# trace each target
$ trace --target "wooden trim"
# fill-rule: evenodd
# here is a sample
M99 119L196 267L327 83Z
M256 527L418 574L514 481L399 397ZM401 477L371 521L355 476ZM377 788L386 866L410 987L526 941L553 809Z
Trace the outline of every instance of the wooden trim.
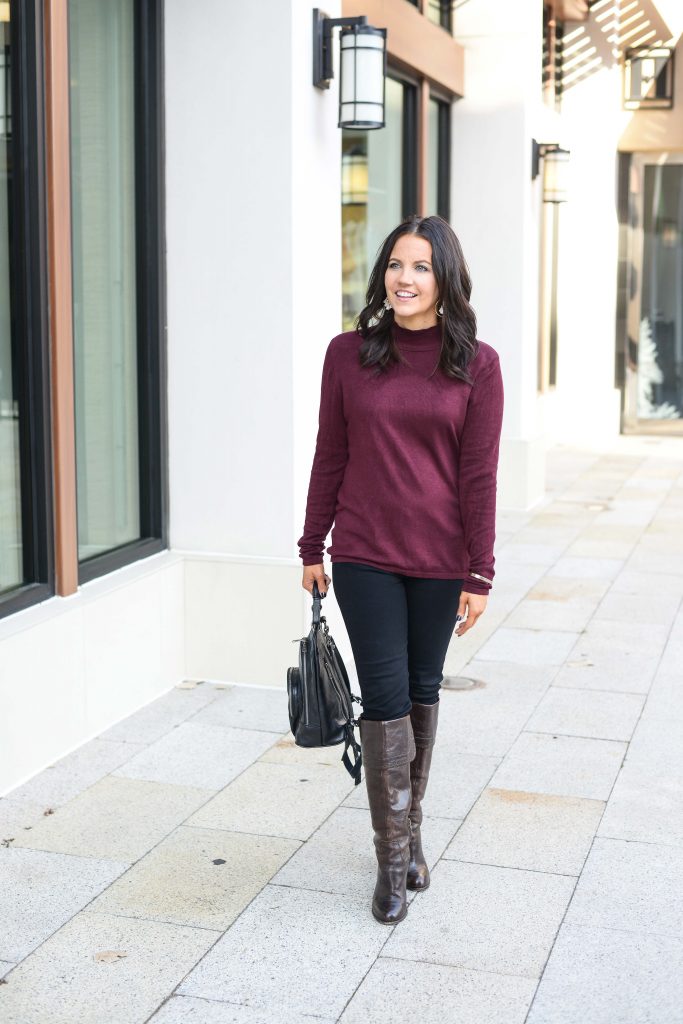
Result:
M70 166L68 35L68 0L44 0L46 93L48 249L49 267L52 422L54 472L55 591L60 597L75 593L78 588L78 558L73 351Z
M425 77L432 83L443 88L451 99L464 96L464 48L443 28L431 22L418 8L402 0L342 0L342 16L352 16L366 15L369 24L387 28L387 53L396 63Z
M417 139L418 154L417 163L417 207L419 215L423 218L427 213L428 191L428 170L429 114L430 86L428 81L423 77L420 82L418 94Z

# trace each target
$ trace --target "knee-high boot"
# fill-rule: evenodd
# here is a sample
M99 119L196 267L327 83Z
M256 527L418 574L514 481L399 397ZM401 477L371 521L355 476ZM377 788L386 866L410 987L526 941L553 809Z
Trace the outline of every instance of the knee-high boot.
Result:
M376 883L372 903L372 913L380 923L395 924L407 915L406 880L410 854L409 849L410 837L409 816L411 801L410 764L415 754L415 749L410 714L399 719L376 721L360 717L359 721L362 755L378 866Z
M435 704L427 705L414 702L410 713L416 749L415 757L411 763L410 770L412 796L410 815L410 861L407 876L407 887L412 890L426 889L430 883L429 870L424 857L421 841L422 803L428 780L438 720L439 700Z

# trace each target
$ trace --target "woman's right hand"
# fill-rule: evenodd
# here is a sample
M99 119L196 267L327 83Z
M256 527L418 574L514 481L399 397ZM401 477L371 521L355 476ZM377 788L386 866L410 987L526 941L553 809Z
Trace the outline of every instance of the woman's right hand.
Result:
M328 587L331 581L329 576L324 573L324 564L322 564L304 566L303 571L302 587L308 591L313 597L313 582L317 581L319 591L322 597L326 596Z

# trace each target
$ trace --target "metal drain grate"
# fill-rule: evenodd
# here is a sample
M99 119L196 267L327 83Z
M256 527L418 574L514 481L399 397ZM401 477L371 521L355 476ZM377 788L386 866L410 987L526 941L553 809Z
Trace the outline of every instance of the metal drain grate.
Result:
M486 684L482 681L466 677L444 676L441 686L445 689L454 690L468 690L482 687Z

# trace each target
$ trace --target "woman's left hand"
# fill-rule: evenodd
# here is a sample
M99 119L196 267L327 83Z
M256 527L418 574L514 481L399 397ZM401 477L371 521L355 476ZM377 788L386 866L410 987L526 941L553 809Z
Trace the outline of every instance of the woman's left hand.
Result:
M483 612L485 611L488 599L487 595L461 592L458 613L464 619L454 631L456 636L461 636L474 625Z

